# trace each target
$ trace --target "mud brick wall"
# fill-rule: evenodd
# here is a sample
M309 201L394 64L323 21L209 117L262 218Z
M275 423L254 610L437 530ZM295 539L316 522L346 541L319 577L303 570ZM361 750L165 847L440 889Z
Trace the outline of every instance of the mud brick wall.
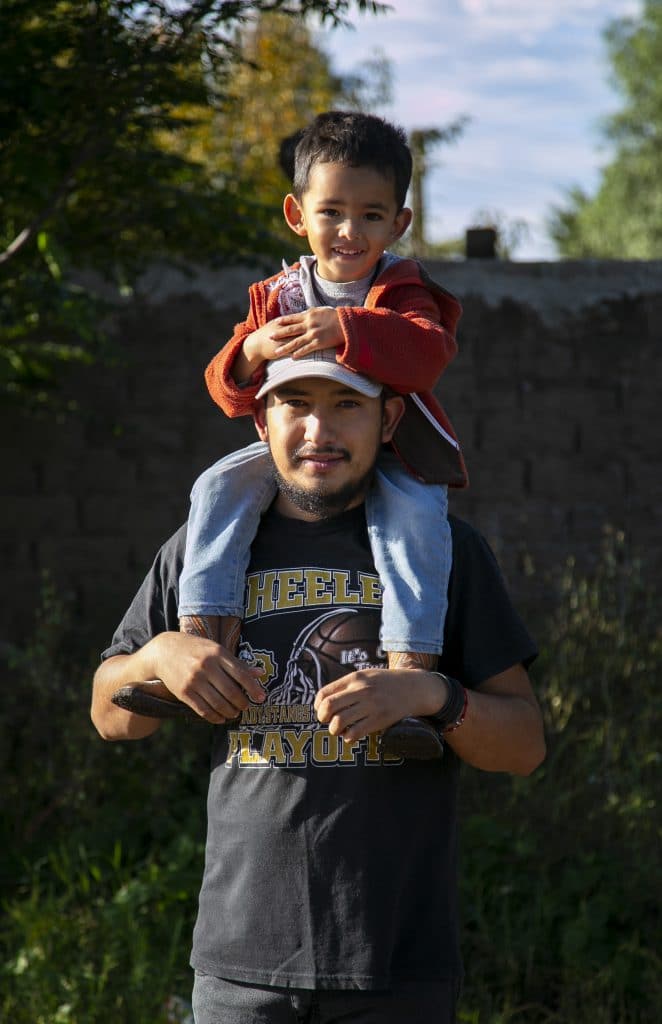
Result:
M471 478L471 489L451 495L451 509L476 524L490 539L521 607L553 605L559 571L571 554L587 567L599 557L605 523L623 530L654 576L662 568L659 386L662 379L662 263L603 263L513 264L479 261L427 264L433 276L462 299L465 309L459 332L460 354L437 387L462 440ZM235 268L186 274L154 270L141 281L137 297L118 306L110 322L115 343L115 363L70 373L64 389L77 399L81 411L61 421L48 417L30 420L12 408L1 409L0 560L3 582L0 621L0 645L28 634L44 568L50 571L59 589L72 594L80 628L93 644L104 645L163 539L185 519L191 483L203 466L254 437L250 421L227 421L206 396L202 368L244 315L246 290L256 271Z

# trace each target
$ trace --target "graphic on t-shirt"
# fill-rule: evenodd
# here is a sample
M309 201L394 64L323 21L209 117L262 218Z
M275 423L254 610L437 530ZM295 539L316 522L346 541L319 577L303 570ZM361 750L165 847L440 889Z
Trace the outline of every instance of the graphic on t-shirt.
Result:
M247 642L241 640L237 652L237 657L252 667L258 667L260 670L259 682L266 689L277 675L278 671L278 664L273 653L267 650L253 647Z
M342 609L326 613L302 630L294 644L287 666L284 680L269 697L270 702L312 704L317 691L330 682L360 668L383 667L385 659L378 642L379 616L377 612Z
M382 587L378 576L374 573L360 572L352 573L346 570L330 570L322 567L294 567L250 573L247 577L244 622L248 623L272 615L282 616L287 613L297 613L303 609L314 608L346 606L361 608L380 608L382 601Z
M260 677L268 695L264 704L251 704L242 714L239 725L230 729L227 764L256 767L301 767L307 764L323 765L338 764L380 763L382 759L375 735L359 741L347 741L332 735L316 720L313 705L317 691L337 678L362 669L386 667L386 657L379 643L380 614L377 610L345 607L327 612L317 617L300 631L291 649L282 681L272 684L278 673L278 663L274 652L256 650L242 637L239 657L268 670Z

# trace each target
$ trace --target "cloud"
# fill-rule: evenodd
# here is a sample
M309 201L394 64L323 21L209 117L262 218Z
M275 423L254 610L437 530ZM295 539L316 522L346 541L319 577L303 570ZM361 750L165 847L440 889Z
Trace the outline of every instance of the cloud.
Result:
M552 0L539 0L538 4L526 0L460 0L461 7L479 28L481 34L488 34L493 38L506 35L515 37L522 43L531 44L537 41L545 34L563 25L578 28L594 25L598 17L605 22L614 17L636 13L640 5L638 0Z
M549 245L543 245L544 222L551 204L563 202L564 190L575 183L592 192L605 156L598 130L599 118L617 107L619 100L610 87L602 31L611 19L639 13L643 0L443 0L389 0L394 10L382 17L354 17L357 31L326 34L324 42L337 69L360 68L366 56L379 47L391 61L394 72L394 105L384 113L407 128L441 126L466 113L472 120L457 144L435 150L427 183L429 216L443 234L460 233L479 207L501 209L507 217L526 217L534 227L526 255L549 254Z

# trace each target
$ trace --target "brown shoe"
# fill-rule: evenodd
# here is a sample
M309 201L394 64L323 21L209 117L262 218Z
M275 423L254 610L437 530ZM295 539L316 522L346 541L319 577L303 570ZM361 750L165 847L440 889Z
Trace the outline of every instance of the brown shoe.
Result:
M409 716L384 731L379 738L379 748L383 757L393 758L400 757L419 760L439 759L443 756L444 744L440 731L430 722L419 717ZM388 667L392 670L424 670L431 671L435 669L438 655L412 651L387 651Z
M156 718L181 718L198 721L201 717L187 704L176 698L160 679L155 679L129 684L119 689L110 697L114 704L124 709L140 715ZM193 635L202 636L215 641L228 649L232 655L236 655L242 620L234 616L182 616L180 620L180 631Z
M153 679L125 685L113 693L111 700L115 705L136 714L154 718L182 718L192 720L200 718L190 706L176 698L160 679Z
M439 759L443 757L444 743L440 730L427 720L422 718L411 716L396 723L380 735L378 743L379 751L383 758L394 759L400 757L412 760L424 760Z

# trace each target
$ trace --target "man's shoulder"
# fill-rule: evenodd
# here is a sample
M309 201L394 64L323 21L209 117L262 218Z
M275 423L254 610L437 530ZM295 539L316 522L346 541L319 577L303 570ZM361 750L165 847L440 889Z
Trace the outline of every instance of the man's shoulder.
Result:
M158 551L154 563L153 568L158 570L162 574L169 571L179 572L183 564L186 542L187 528L187 524L183 523L161 546Z
M511 599L496 557L484 535L471 524L453 515L448 515L453 541L453 553L441 670L462 679L469 686L480 687L484 681L517 664L527 666L536 658L537 648Z
M467 521L449 512L448 520L451 531L453 542L459 544L466 543L486 543L484 536L480 532L477 528Z
M453 574L456 585L462 580L464 585L484 579L501 576L501 571L496 557L488 541L482 532L473 525L465 520L449 513L448 520L451 532L453 553Z

